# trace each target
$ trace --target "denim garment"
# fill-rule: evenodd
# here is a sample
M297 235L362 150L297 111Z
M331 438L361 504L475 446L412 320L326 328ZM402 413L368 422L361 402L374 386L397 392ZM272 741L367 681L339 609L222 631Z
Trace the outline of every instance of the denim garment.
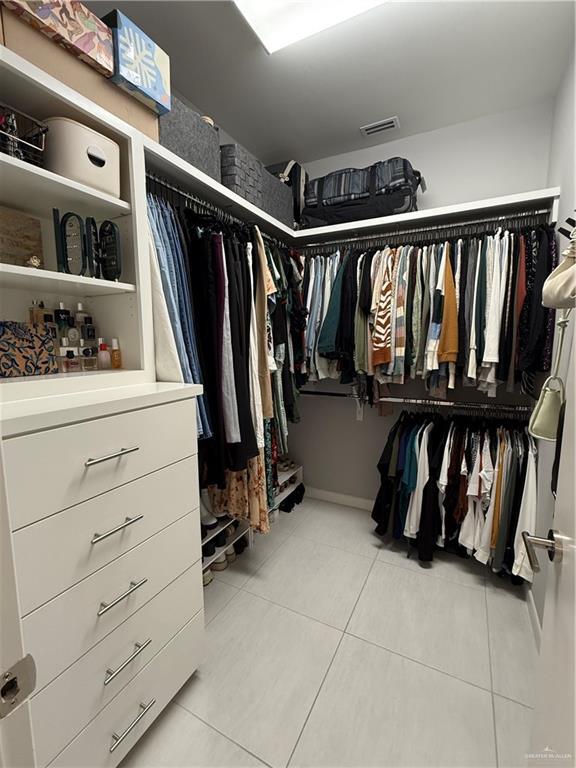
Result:
M195 338L190 332L190 328L183 328L181 309L185 299L181 282L178 278L175 260L175 253L177 246L176 234L158 200L148 194L148 214L158 256L163 288L170 317L183 376L185 383L202 383L199 368L193 369L190 364L191 356L188 352L192 347L196 350ZM211 436L211 431L207 418L203 396L196 398L198 436L205 438ZM198 359L196 351L195 359Z
M184 340L194 384L203 384L196 339L192 308L192 299L190 295L186 272L185 257L182 238L173 209L164 202L160 201L167 231L171 246L179 300L178 305ZM197 398L201 420L204 438L210 438L212 434L205 398L202 394Z

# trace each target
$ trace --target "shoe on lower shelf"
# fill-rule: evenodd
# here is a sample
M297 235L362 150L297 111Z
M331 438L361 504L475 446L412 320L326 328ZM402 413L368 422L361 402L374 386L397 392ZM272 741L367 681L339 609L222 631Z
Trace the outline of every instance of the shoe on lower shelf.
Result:
M216 550L216 544L213 538L208 542L202 546L202 553L203 559L210 557L215 554Z
M211 583L213 579L213 575L211 569L207 568L208 569L204 570L202 575L203 577L203 585L204 587Z
M201 498L200 505L200 509L201 525L204 526L207 530L211 530L217 527L219 523L218 519L212 515L208 508L206 508Z
M228 562L226 552L222 552L211 564L211 569L214 571L221 571L225 570L228 566Z
M236 559L237 557L236 552L233 545L230 545L225 551L226 558L229 564L233 563Z

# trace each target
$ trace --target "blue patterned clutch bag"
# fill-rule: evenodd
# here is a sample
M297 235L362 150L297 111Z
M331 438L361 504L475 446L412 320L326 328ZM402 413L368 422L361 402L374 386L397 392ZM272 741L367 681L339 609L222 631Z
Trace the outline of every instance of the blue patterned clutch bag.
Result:
M53 374L58 373L58 369L53 339L49 327L42 323L34 324L11 321L0 321L0 378Z

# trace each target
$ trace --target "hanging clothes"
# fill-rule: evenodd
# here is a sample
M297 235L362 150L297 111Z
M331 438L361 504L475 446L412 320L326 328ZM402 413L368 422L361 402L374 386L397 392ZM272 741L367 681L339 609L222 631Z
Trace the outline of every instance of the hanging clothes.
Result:
M384 385L399 385L410 379L422 378L430 395L441 399L460 382L494 398L502 385L509 391L532 392L535 373L549 370L554 321L553 311L543 307L541 299L544 280L558 262L554 228L546 224L524 229L520 223L517 227L425 244L405 242L402 246L383 243L378 249L350 249L334 274L334 256L318 254L307 259L303 280L308 322L305 333L305 363L310 381L334 376L342 383L355 385L358 392L372 391L372 378Z
M298 254L275 244L269 246L257 228L249 229L240 224L224 225L214 215L191 207L178 208L154 194L148 194L149 233L158 375L190 383L203 383L204 394L197 398L200 485L208 488L214 510L247 520L253 528L262 532L269 531L268 510L272 505L278 480L276 465L288 449L288 422L298 420L296 401L298 387L308 378L303 354L307 315L303 295L303 263Z
M391 429L378 465L381 483L372 513L378 536L390 532L394 538L405 537L423 562L432 561L438 545L462 555L471 555L494 570L532 581L532 574L521 540L521 530L534 525L537 495L536 486L536 448L525 427L510 422L502 424L495 420L456 417L445 419L437 415L402 413Z

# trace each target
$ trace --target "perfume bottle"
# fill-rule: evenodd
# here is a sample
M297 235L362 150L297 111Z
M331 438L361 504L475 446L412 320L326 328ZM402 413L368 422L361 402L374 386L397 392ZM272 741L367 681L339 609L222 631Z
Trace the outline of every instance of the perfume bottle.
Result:
M112 338L112 348L110 353L111 359L111 367L114 369L118 369L122 368L122 360L121 351L119 347L119 343L117 338Z
M78 347L74 347L68 346L67 348L66 355L67 373L74 373L82 371L81 361L78 355Z
M67 334L69 326L70 311L64 308L64 302L59 302L59 308L54 310L54 318L58 328L59 337L61 341L65 338L67 338Z
M98 369L97 348L87 345L85 340L81 338L79 351L82 369L84 371L94 371Z
M57 361L58 367L60 373L68 373L68 362L67 353L69 348L68 339L63 337L59 349L59 353L57 357Z
M104 370L111 368L111 356L106 343L105 343L103 338L98 338L98 368Z
M81 337L83 340L96 343L97 336L96 333L96 327L93 323L92 317L86 314L83 324L79 326Z
M80 326L86 323L86 318L91 318L88 312L85 311L82 302L78 302L76 307L75 320L77 326Z
M79 328L75 324L74 319L71 315L68 319L68 323L67 336L70 345L74 346L78 346L81 338L81 334Z
M33 299L32 304L29 308L29 322L32 324L36 324L44 322L45 306L43 301L39 302Z

